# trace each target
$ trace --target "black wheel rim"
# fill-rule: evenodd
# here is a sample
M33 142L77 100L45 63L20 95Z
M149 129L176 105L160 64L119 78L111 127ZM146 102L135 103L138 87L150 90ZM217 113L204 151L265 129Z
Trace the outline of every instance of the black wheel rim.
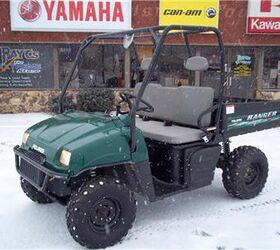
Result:
M115 199L106 197L101 200L94 205L91 211L90 216L90 225L93 231L98 233L107 234L108 234L119 224L121 211L119 202Z
M245 184L249 187L253 187L258 182L260 174L260 168L258 164L253 164L248 165L246 169L245 176Z

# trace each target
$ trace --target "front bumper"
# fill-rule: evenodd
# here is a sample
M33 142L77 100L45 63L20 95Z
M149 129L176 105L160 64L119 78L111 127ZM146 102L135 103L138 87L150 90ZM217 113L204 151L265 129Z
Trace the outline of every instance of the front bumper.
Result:
M40 191L49 197L53 200L58 201L58 197L66 196L71 193L71 189L68 184L69 182L69 175L61 173L57 173L45 167L46 160L44 156L38 153L34 153L34 151L28 151L23 149L18 145L14 147L15 159L15 164L17 172L26 180Z

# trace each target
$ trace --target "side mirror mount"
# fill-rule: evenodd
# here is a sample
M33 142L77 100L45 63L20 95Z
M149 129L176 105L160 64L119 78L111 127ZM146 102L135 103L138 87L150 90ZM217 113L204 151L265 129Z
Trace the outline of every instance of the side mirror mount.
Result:
M134 34L132 35L127 35L127 33L124 37L123 42L123 47L126 49L128 49L131 45L133 42L134 38Z
M141 63L141 68L143 71L147 71L148 70L152 60L152 58L150 57L146 58L144 58Z
M208 69L209 68L209 64L207 58L199 56L193 56L184 61L184 65L185 69L192 71L204 71Z

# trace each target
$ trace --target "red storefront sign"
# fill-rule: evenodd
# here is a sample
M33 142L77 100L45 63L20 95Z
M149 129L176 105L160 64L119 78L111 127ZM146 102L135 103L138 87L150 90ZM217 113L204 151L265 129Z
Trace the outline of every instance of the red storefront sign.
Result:
M248 5L247 29L248 34L249 33L254 33L256 34L261 33L280 34L280 0L249 0Z

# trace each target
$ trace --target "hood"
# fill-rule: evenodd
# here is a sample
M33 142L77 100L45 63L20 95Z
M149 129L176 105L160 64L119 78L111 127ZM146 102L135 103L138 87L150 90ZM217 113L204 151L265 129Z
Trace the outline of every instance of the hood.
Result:
M48 167L57 171L67 171L72 173L76 173L82 168L97 165L103 165L114 162L126 161L130 159L130 153L128 141L123 125L123 121L117 117L110 117L109 115L98 113L74 112L63 113L38 123L27 130L29 136L26 144L22 145L25 149L33 148L46 156ZM66 150L71 152L71 159L69 167L63 167L59 161L62 150Z
M27 131L29 135L27 142L21 146L26 149L33 148L46 156L46 163L49 168L55 171L66 172L71 175L75 175L83 170L96 166L106 166L131 161L132 157L129 141L130 137L129 116L111 117L105 114L97 113L75 112L70 112L58 115L43 121L31 127ZM148 156L145 141L140 131L138 131L138 137L139 145L143 145L138 147L141 152L140 156L146 160ZM60 163L59 159L63 150L68 150L71 154L71 158L69 166L64 166Z
M30 143L40 144L38 146L50 146L57 149L64 147L72 143L72 142L94 133L97 133L104 130L111 129L115 127L114 119L111 117L104 114L98 113L74 112L57 115L44 121L43 121L29 128L28 131L30 134Z

